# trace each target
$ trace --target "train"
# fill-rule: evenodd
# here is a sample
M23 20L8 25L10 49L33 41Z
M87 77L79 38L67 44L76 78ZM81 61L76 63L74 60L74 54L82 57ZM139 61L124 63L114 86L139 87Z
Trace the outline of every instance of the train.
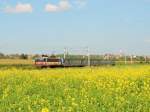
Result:
M115 66L114 65L116 64L114 63L116 62L107 60L91 59L90 60L83 58L65 58L55 57L51 57L43 56L45 57L36 58L35 61L35 66L38 67L42 68L46 68L51 67L49 68L60 67L79 67L94 66L109 65Z

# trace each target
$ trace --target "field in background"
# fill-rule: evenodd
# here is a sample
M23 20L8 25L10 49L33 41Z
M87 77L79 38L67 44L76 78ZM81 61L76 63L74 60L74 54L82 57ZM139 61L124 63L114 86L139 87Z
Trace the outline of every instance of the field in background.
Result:
M0 65L21 65L19 64L26 65L30 65L34 63L34 60L20 59L0 59Z
M1 69L0 74L0 112L119 112L117 111L124 112L134 112L132 111L141 112L149 112L150 110L150 65L135 65L133 66L118 66L110 67L112 66L104 67L97 67L87 68L89 67L81 68L67 68L45 69L40 70L36 69L18 69L17 67Z
M34 65L34 60L30 60L20 59L0 59L0 70L5 69L11 68L9 69L13 68L22 69L32 69L36 68Z

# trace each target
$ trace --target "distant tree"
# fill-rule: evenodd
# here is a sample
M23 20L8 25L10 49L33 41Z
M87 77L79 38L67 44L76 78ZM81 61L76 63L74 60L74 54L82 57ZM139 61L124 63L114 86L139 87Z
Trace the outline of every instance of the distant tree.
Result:
M141 61L145 61L145 57L141 56L139 56L138 55L137 60L143 62Z
M54 58L56 58L56 56L57 55L53 54L49 57Z
M5 55L2 53L0 53L0 57L1 59L5 58Z
M35 59L40 57L40 55L38 54L36 54L32 56L32 59Z
M20 59L28 59L28 55L26 54L21 54L20 57Z

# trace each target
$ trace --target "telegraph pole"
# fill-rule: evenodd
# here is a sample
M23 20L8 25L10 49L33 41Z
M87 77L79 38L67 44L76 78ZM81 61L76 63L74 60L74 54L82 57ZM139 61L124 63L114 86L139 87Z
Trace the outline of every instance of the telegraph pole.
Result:
M66 57L66 53L67 49L65 47L64 49L64 60Z
M125 64L127 64L127 56L125 54L124 58L125 56Z
M147 56L145 56L145 63L147 63Z
M90 57L89 48L88 46L87 50L88 62L88 66L90 66Z
M132 55L130 56L131 60L131 64L133 64L133 56Z

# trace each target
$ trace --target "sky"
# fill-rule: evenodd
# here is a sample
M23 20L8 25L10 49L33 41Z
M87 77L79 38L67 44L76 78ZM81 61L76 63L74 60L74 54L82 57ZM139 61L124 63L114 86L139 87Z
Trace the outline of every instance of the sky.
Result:
M0 0L0 52L7 53L46 53L63 52L63 49L66 48L70 49L70 52L84 52L85 48L89 47L91 53L122 53L129 54L150 55L150 0Z

